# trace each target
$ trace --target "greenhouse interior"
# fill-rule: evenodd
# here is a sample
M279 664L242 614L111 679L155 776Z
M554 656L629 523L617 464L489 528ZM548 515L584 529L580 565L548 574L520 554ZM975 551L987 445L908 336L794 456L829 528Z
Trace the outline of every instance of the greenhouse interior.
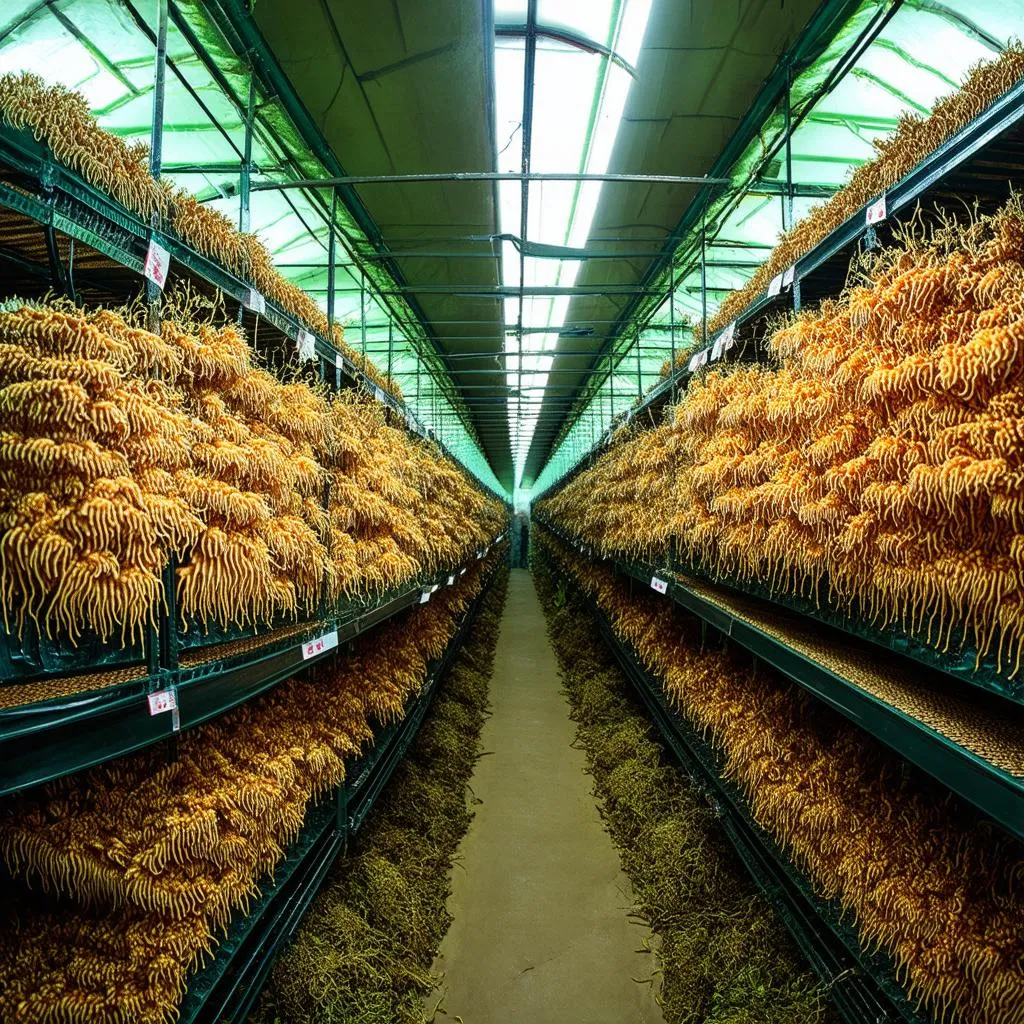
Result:
M1024 2L1017 0L97 0L3 0L0 28L0 1024L1024 1024Z

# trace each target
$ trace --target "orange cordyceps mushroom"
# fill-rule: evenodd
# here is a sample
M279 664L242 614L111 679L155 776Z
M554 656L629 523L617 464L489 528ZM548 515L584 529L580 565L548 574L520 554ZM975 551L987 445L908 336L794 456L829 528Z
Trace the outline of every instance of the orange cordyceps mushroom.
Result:
M723 775L740 788L752 817L807 876L820 896L837 901L855 919L864 950L888 952L910 999L920 1001L939 1019L995 1024L1020 1024L1024 1019L1022 974L1024 898L1018 882L1024 869L1024 846L851 724L763 665L752 669L748 658L702 644L699 621L670 603L632 590L608 569L580 558L573 550L542 529L538 543L591 596L610 621L613 631L660 681L681 716L723 756Z
M1011 242L1024 236L1024 211L1016 198L999 213L979 220L965 233L948 224L930 243L914 242L876 256L865 279L840 300L801 314L768 342L780 366L715 370L693 381L674 412L672 460L665 461L663 432L652 430L614 448L544 505L547 513L580 538L609 554L662 554L672 538L680 554L710 574L765 584L772 590L833 601L848 613L885 627L894 622L945 652L960 644L976 650L977 663L994 653L997 671L1018 675L1024 638L1019 626L1024 577L1013 547L1020 528L1024 383L1024 248ZM636 478L647 458L654 476Z

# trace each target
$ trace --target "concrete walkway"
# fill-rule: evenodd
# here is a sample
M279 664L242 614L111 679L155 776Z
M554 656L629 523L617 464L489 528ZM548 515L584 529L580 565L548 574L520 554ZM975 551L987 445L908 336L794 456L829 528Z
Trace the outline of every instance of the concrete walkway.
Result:
M444 995L437 1021L461 1019L467 1024L662 1024L652 985L633 981L650 977L654 964L652 955L640 951L651 933L626 917L631 905L629 882L619 869L618 855L600 822L582 752L571 747L575 731L560 686L556 660L545 633L545 620L527 571L513 570L500 632L491 687L492 716L482 730L483 749L489 753L479 761L471 785L479 804L471 827L460 848L449 906L454 918L434 968L446 974L440 991L429 1000L429 1009Z

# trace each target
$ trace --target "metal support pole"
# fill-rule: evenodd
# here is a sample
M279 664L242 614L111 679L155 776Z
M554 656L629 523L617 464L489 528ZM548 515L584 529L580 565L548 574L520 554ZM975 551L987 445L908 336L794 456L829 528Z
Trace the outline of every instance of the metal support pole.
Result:
M785 106L785 147L786 181L785 211L783 226L784 232L792 231L794 224L794 191L792 157L791 89L792 81L792 68L787 58L786 73Z
M255 74L250 67L250 74L244 133L243 152L243 159L241 163L239 195L240 202L239 223L239 232L248 233L251 229L251 207L250 200L252 161L253 124L254 116L256 89Z
M157 27L151 131L150 173L156 181L161 175L164 110L166 84L168 11L168 0L156 0L156 15ZM158 659L160 669L173 670L178 666L176 595L176 558L172 557L162 573L162 583L164 594L164 606L159 613L157 628L148 630L149 664ZM146 289L148 327L151 333L160 334L161 288L147 278ZM159 213L154 210L151 219L151 227L155 233L160 227ZM154 660L153 651L159 652Z
M332 195L328 238L327 303L328 341L333 348L336 344L334 334L335 314L335 295L337 252L337 230L336 225L337 203L337 189L332 189ZM335 357L335 389L340 392L342 384L342 372L336 352Z
M669 303L670 329L670 345L671 357L669 378L671 382L671 398L673 405L675 400L676 374L675 329L675 264L673 258L670 262L670 280Z
M701 289L703 346L706 347L708 339L707 324L707 289L706 266L706 221L707 205L706 200L702 212L701 235Z
M640 348L640 333L638 328L636 333L635 342L635 346L637 358L637 374L638 396L643 396L643 389L642 366Z
M365 373L366 367L366 323L365 300L365 274L360 268L360 318L361 340L362 368Z
M389 317L388 328L388 349L387 374L389 378L392 376L393 370L393 323Z
M168 0L156 0L157 34L155 60L151 128L150 163L150 174L157 181L161 175L163 128L166 82L168 11ZM148 326L151 333L160 334L160 304L161 290L154 282L146 281L146 295L148 307ZM155 232L160 228L159 213L154 211L151 218L151 227Z

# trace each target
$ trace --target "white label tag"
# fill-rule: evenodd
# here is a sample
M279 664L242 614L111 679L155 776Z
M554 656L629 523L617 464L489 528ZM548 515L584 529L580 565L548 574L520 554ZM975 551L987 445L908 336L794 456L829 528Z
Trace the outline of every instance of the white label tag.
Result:
M151 239L148 245L144 266L144 276L163 290L169 270L170 256L169 251L155 241Z
M429 602L431 594L431 590L422 591L419 603L422 604Z
M379 386L373 385L372 390L373 395L376 400L383 403L385 402L385 393Z
M447 583L448 587L454 584L456 578L454 574L449 576L448 575Z
M724 338L721 337L715 341L711 351L711 361L715 361L720 358L724 350Z
M244 305L258 315L264 315L266 307L265 298L259 291L253 288L249 288L247 294Z
M791 265L784 273L782 279L782 287L787 288L792 286L795 278L795 265Z
M177 706L176 692L174 687L149 694L148 698L149 712L151 716L175 710Z
M344 369L344 358L341 354L336 352L335 355L335 365L337 369Z
M783 284L783 274L781 273L775 276L771 281L768 287L767 292L768 297L773 297L778 296L781 292Z
M460 576L465 575L467 571L467 567L463 567L460 572Z
M887 216L886 197L883 193L877 200L867 207L866 214L866 225L872 226L885 220Z
M668 583L655 576L651 580L650 586L654 590L661 594L665 594L667 591Z
M302 653L304 661L317 656L327 651L337 647L339 642L339 636L336 629L319 637L312 640L308 641L302 645Z
M313 335L307 330L299 329L296 341L297 354L301 362L306 362L314 360L316 356L315 340Z
M688 364L688 369L691 373L696 371L701 364L699 356L699 353L692 356Z

